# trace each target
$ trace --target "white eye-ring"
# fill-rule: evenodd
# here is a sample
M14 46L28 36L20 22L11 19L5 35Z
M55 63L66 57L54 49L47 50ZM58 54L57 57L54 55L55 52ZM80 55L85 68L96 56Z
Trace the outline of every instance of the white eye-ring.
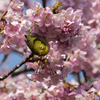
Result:
M44 49L42 45L40 47L42 51Z

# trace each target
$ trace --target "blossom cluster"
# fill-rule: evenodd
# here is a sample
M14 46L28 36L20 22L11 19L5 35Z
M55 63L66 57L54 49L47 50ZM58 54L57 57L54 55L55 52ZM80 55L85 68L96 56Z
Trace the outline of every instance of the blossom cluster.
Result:
M62 51L66 51L66 49L70 49L78 44L78 42L84 35L84 31L82 27L83 26L81 22L82 11L80 10L75 11L71 8L64 10L60 13L56 14L53 14L53 13L50 8L51 7L46 7L44 10L40 3L34 2L32 3L31 8L26 11L26 15L21 16L22 10L23 12L24 4L24 3L18 0L16 1L11 2L8 8L8 11L6 17L8 18L6 19L7 23L5 27L4 32L5 37L2 45L0 51L5 54L9 54L11 49L16 48L22 47L24 45L23 40L24 40L23 35L28 34L31 27L33 34L38 34L45 37L49 41L47 42L52 41L57 42L58 46L58 49L62 47L64 49L66 46L67 48Z
M94 76L94 77L99 75L99 69L98 67L99 63L97 64L98 59L99 61L99 52L97 48L96 50L96 45L98 48L98 46L100 42L100 38L99 40L100 34L100 19L99 14L100 10L99 8L100 2L99 0L95 0L95 2L92 0L65 0L67 1L63 0L58 0L62 2L62 8L61 6L60 10L66 9L70 7L72 7L74 10L81 9L83 13L82 19L82 23L83 21L84 25L88 25L84 27L88 29L87 30L85 37L81 39L81 40L78 46L74 49L73 48L74 53L71 57L70 62L72 63L73 69L75 72L79 72L79 71L84 69L86 72L87 76ZM95 56L98 55L97 57Z
M69 7L72 7L74 10L81 9L83 13L82 20L83 23L87 25L88 25L88 23L92 18L93 20L93 12L91 10L92 6L92 2L93 3L95 2L92 0L65 0L67 1L63 0L58 0L56 1L61 1L62 5L63 6L59 9L65 9Z
M70 6L68 9L64 10L63 9L61 13L54 14L49 6L44 9L40 3L34 1L31 5L31 8L27 10L26 9L26 14L22 14L22 12L24 8L24 3L19 1L20 0L12 0L14 1L10 3L8 7L8 10L6 16L6 20L7 24L5 26L4 31L4 35L3 44L2 44L0 49L0 53L8 54L14 49L18 49L22 48L23 51L27 51L28 53L29 49L28 50L27 46L24 41L25 40L24 36L25 34L29 34L30 28L31 28L33 34L37 34L42 36L45 37L50 44L50 53L43 58L48 60L45 63L47 64L41 65L41 61L37 66L40 68L36 70L39 70L38 73L33 73L31 76L32 80L33 79L44 81L42 79L46 78L50 78L52 80L50 84L56 84L65 77L67 76L67 74L72 72L72 68L63 66L64 64L64 58L62 55L63 53L66 57L69 50L78 45L80 40L85 36L85 28L84 30L83 25L81 22L82 12L83 11L79 10L74 11ZM34 62L33 65L34 67Z
M81 9L83 13L82 20L82 22L86 25L87 25L91 28L95 28L97 33L97 38L96 42L99 43L100 41L99 42L100 30L99 31L100 23L100 7L99 9L100 1L98 0L93 1L95 0L65 0L67 1L63 0L58 0L56 1L61 1L62 5L63 6L59 9L66 9L70 7L72 7L74 10Z
M12 50L20 50L20 52L23 52L24 59L28 54L32 52L30 50L27 46L25 42L25 35L28 35L31 29L33 35L35 34L39 35L43 37L47 40L50 45L50 49L49 53L45 56L40 58L42 59L37 62L30 62L26 63L27 68L34 68L35 72L27 75L28 81L25 75L20 75L16 78L9 77L3 81L0 82L0 98L4 100L59 100L84 100L82 99L89 100L96 100L100 95L100 85L99 87L100 80L93 82L93 89L89 89L91 88L90 84L84 84L80 86L79 85L75 86L75 80L74 85L66 82L64 80L69 74L73 72L78 73L82 70L86 71L86 75L89 79L92 78L98 78L100 75L100 61L99 63L100 57L100 51L97 49L100 42L100 7L99 9L100 4L99 0L85 0L58 0L62 2L62 7L57 9L53 12L52 8L48 7L43 8L41 4L35 1L30 3L26 0L12 0L10 4L8 5L7 12L5 16L5 23L0 22L0 29L4 26L3 31L0 30L0 53L2 53L6 55L11 53ZM24 8L25 4L28 8L25 13L23 12ZM0 74L2 74L1 70Z
M82 100L83 98L87 100L91 100L94 99L92 98L97 99L96 90L95 90L96 88L98 92L99 90L100 91L99 89L100 87L96 84L100 84L100 80L95 82L93 85L93 89L88 91L87 93L85 90L90 88L90 85L89 84L85 84L81 86L78 89L78 85L76 85L75 85L75 81L71 82L68 83L63 80L63 82L61 82L57 85L52 85L50 88L48 85L48 81L50 80L46 80L42 82L42 85L41 82L32 81L28 82L30 81L26 79L26 75L24 74L22 74L20 75L15 78L10 77L1 82L0 83L0 99L3 100L33 100L31 99L38 100L58 100L56 99L61 100L70 100L68 99L75 100ZM0 74L3 74L2 71L7 71L7 69L4 69L0 71ZM76 83L77 84L77 81Z

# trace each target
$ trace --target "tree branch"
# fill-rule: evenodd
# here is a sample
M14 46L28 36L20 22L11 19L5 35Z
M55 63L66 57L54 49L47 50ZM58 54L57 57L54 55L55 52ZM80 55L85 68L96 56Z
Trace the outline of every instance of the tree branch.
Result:
M44 9L46 6L46 0L42 0L43 6Z
M7 59L9 55L4 55L4 57L1 63L0 64L0 68L1 66Z
M30 54L26 59L21 62L13 68L7 73L2 76L0 76L0 81L4 80L5 79L17 69L21 67L24 63L28 62L28 61L33 55L34 54ZM36 59L34 59L34 62L38 60Z
M77 74L78 81L81 86L81 82L79 72Z
M13 74L12 72L12 77L19 75L19 74L31 71L36 71L32 68L28 68L24 67L25 68L22 68L18 70L16 70Z
M89 81L87 79L86 72L83 70L82 70L85 80L85 82Z

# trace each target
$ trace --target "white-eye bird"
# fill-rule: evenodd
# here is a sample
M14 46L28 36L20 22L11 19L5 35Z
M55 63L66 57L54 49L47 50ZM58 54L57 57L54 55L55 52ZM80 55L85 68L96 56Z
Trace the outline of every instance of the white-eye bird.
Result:
M25 41L28 46L34 55L35 54L39 56L43 56L47 55L50 49L50 46L46 39L46 38L36 34L32 34L32 32L31 32L27 35L25 35L26 39Z

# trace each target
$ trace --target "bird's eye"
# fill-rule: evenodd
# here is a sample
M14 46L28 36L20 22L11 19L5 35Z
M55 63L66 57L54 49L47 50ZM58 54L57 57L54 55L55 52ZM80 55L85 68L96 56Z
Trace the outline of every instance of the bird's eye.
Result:
M42 51L44 49L45 48L41 45L40 47Z

